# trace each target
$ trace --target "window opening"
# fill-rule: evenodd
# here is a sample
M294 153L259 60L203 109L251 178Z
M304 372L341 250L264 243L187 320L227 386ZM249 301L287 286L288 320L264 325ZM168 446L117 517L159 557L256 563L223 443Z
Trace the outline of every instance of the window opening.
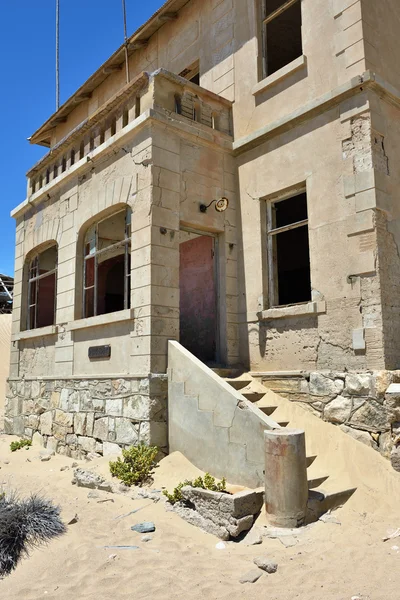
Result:
M40 176L39 179L39 188L40 190L43 186L43 176Z
M65 172L66 170L66 166L67 160L66 162L66 157L63 157L62 160L62 172Z
M268 241L270 306L294 304L311 301L311 286L307 205L307 196L305 192L295 196L272 203L267 204L267 223Z
M53 179L57 178L58 174L58 166L59 165L55 164L53 170Z
M130 308L131 233L131 212L128 208L98 222L90 227L86 234L84 242L84 283L83 316L88 317L110 313Z
M79 158L80 160L84 158L84 141L82 140L80 144L79 154Z
M58 254L56 245L54 245L34 257L29 264L28 281L28 303L27 326L28 330L54 325L55 321L56 291L57 259Z
M197 61L182 71L179 75L184 78L197 85L200 85L200 63L198 59Z
M303 51L302 44L302 31L301 0L262 0L263 11L262 16L263 71L263 76L265 77L272 74L302 55Z
M50 169L47 169L46 171L46 175L45 182L46 180L46 185L49 184L50 180Z
M123 111L122 126L123 128L127 126L129 123L129 113L128 109L126 109Z
M73 149L72 148L70 156L70 160L71 166L74 165L75 161L75 150Z
M95 148L95 141L93 136L90 137L89 146L89 151L92 152Z
M100 134L100 145L104 143L105 141L105 133L104 129L101 129Z

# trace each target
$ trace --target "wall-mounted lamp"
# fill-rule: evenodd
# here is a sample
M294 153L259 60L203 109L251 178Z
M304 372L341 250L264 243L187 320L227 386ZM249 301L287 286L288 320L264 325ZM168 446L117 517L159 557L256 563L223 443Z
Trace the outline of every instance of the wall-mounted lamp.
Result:
M206 213L208 209L211 205L215 203L215 210L218 212L225 212L229 205L229 199L225 197L221 197L220 199L211 201L209 205L207 205L201 204L199 208L200 208L200 212L205 213Z

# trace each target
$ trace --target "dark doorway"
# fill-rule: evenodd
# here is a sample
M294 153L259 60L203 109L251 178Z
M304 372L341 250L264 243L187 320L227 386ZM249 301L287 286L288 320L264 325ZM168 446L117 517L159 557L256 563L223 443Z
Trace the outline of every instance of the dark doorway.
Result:
M198 358L204 362L212 362L216 361L218 320L217 315L215 263L215 238L205 235L192 234L188 232L182 232L182 240L180 244L180 343Z

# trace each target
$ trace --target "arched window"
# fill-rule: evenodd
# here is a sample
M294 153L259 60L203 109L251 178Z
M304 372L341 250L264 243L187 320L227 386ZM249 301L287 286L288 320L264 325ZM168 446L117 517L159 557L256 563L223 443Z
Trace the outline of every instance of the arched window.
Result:
M56 243L50 247L38 253L31 258L28 264L28 294L27 327L28 330L49 326L55 324L56 296L57 262L58 251Z
M114 312L125 309L130 308L130 266L131 244L131 211L129 207L93 224L88 230L84 238L83 311L83 317L89 317Z

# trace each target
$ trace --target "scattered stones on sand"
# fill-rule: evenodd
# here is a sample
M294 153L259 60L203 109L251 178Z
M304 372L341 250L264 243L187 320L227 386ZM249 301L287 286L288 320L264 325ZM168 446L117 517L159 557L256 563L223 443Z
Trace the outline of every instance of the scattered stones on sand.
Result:
M326 513L325 513L319 517L319 520L325 523L335 524L337 525L341 525L341 522L333 515L329 512L328 512Z
M239 580L240 584L250 583L254 583L259 580L262 576L263 574L261 570L259 569L252 569L242 576Z
M100 494L96 491L89 491L87 497L90 499L98 499L100 496Z
M51 455L44 455L46 456L41 456L40 459L41 462L46 462L51 460Z
M61 473L63 471L69 470L69 466L66 465L60 468Z
M154 532L155 530L155 524L152 522L142 522L132 526L131 525L131 530L142 534Z
M113 492L112 484L99 475L81 468L76 468L74 471L74 475L72 483L77 485L79 487L83 487L93 489L100 489L98 490Z
M152 541L152 536L151 536L146 535L141 538L141 541L146 543Z
M240 543L249 546L262 544L262 535L260 529L255 526L253 526L249 532L240 540Z
M260 569L268 573L268 574L272 574L276 572L278 568L278 564L272 561L267 557L256 557L253 561L256 566Z

